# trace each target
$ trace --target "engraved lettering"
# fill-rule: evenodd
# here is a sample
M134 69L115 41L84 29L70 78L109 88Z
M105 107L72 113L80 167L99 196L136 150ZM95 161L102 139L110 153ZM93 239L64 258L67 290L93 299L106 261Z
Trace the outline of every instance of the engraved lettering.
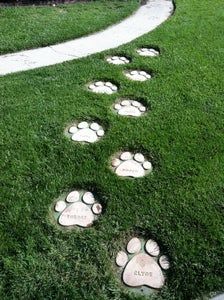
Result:
M135 276L148 277L148 276L152 277L152 272L148 272L140 271L135 270L134 273Z

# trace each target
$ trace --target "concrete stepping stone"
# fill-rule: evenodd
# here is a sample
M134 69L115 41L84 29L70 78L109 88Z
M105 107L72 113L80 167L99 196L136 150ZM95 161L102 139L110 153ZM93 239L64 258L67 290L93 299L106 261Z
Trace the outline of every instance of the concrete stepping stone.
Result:
M139 48L141 49L137 49L137 53L141 56L148 57L155 57L160 55L160 52L157 50L153 48Z
M152 170L152 164L140 153L136 153L136 154L129 152L123 152L115 155L112 160L111 165L113 170L118 176L123 177L129 177L136 178L143 177L150 173Z
M83 228L92 226L94 221L98 219L98 218L102 213L102 208L101 204L97 202L94 196L91 192L85 191L77 191L77 190L69 193L68 195L64 196L55 203L54 208L54 212L55 219L58 223L60 225L64 227L72 227L76 226L85 227Z
M146 107L138 101L133 100L129 99L124 99L114 104L114 110L118 115L125 116L139 117L143 115L146 111Z
M112 57L108 57L106 60L108 63L116 65L122 65L130 63L130 60L127 58L123 56L110 56Z
M168 257L164 255L160 256L160 251L159 246L156 241L152 240L146 241L137 237L133 237L128 243L125 251L119 251L116 257L116 264L120 268L122 279L125 285L129 287L142 289L140 287L146 286L153 289L161 289L165 283L165 279L164 272L170 268L170 263Z
M98 123L94 122L89 122L83 121L85 122L75 123L67 128L66 130L66 134L71 140L76 142L93 143L97 142L97 141L103 137L105 133L103 128Z
M114 93L118 91L118 87L110 82L96 81L98 82L91 83L88 87L89 90L95 93L104 94L109 94L109 95Z
M135 70L128 70L124 72L125 76L129 79L135 81L140 81L142 82L150 79L153 77L150 74L145 71Z

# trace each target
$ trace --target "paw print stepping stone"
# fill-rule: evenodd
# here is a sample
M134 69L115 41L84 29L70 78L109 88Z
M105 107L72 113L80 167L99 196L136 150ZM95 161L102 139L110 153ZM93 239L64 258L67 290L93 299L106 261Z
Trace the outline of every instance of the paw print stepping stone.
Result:
M159 245L153 240L148 240L146 243L145 240L135 237L128 242L127 247L125 251L119 251L116 257L116 263L118 267L120 267L122 279L125 285L129 287L136 288L141 288L142 286L146 286L153 289L160 289L165 285L165 280L164 271L169 269L170 265L168 257L164 255L160 256L160 252Z
M135 70L127 70L129 71L125 71L124 73L127 78L133 81L138 81L143 82L151 79L153 77L150 74L145 71Z
M95 93L103 94L107 94L109 95L114 93L118 91L118 87L110 82L96 81L98 82L91 83L88 87L89 90Z
M136 178L143 177L150 173L152 170L152 164L145 158L143 154L139 153L133 154L135 153L127 152L123 152L123 153L115 155L115 156L112 160L111 165L113 170L118 176L123 177L129 177Z
M103 128L98 123L94 122L85 122L76 123L71 126L67 128L66 133L72 141L78 142L91 143L97 142L99 140L103 137L105 133Z
M142 116L146 111L146 107L138 101L126 99L119 102L114 105L114 109L117 114L121 116L125 116L138 117Z
M54 207L54 211L55 219L61 227L72 227L76 226L83 227L88 227L92 226L94 221L102 214L102 207L100 203L96 201L95 197L91 192L85 191L73 191L64 196L55 203Z
M148 57L155 57L160 55L160 52L157 50L153 48L139 48L141 49L137 49L137 53L141 56Z
M108 57L106 60L108 63L116 65L122 65L127 64L131 61L129 59L123 56L110 56L112 57Z

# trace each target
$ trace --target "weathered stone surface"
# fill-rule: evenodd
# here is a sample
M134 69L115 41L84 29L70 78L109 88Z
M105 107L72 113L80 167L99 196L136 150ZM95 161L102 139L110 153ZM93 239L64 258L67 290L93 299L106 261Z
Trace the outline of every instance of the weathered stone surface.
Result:
M170 268L170 264L169 260L167 256L164 255L159 258L159 263L162 268L162 269L167 270Z
M141 48L137 50L137 53L141 56L150 57L154 57L159 55L160 54L159 51L152 48Z
M69 193L66 199L67 202L71 203L79 201L80 195L81 194L77 191L73 191Z
M91 124L90 127L92 130L97 131L100 129L100 125L99 124L94 122L94 123Z
M59 200L54 206L54 210L59 213L53 215L57 221L61 226L68 227L76 225L83 227L87 227L91 226L94 220L98 219L99 215L101 215L102 211L102 205L95 200L94 195L90 192L85 191L81 190L75 190L71 192L65 197L64 195L59 198L64 198L64 200Z
M116 92L117 92L118 89L117 86L116 86L110 82L96 82L94 83L89 85L89 89L93 92L103 94L112 94Z
M55 210L56 212L60 212L64 210L66 207L66 203L64 201L60 200L56 202L55 206Z
M81 202L75 202L66 208L61 214L58 220L59 224L66 227L69 226L73 226L75 225L83 227L87 227L91 226L94 220L94 216L90 208L85 204Z
M69 131L69 133L73 134L77 132L78 130L77 126L71 126L68 131Z
M107 62L111 64L118 65L128 64L130 62L129 59L125 58L127 57L114 56L112 57L108 57L106 60Z
M141 249L141 241L136 237L133 238L128 242L127 247L127 251L131 254L138 253Z
M102 127L97 123L96 122L90 123L89 123L85 121L84 122L80 122L77 126L75 125L74 125L67 131L71 134L72 134L71 138L73 141L80 142L93 143L100 139L103 135L104 137L104 131Z
M120 267L124 267L128 261L128 257L126 253L123 251L119 251L116 257L116 264Z
M80 122L77 127L80 129L88 128L89 126L89 125L85 120L84 122Z
M146 109L140 102L133 100L123 100L123 101L114 105L114 109L116 110L119 115L124 116L140 117L146 110Z
M87 87L92 91L95 89L96 85L97 84L91 84Z
M134 158L136 161L141 163L144 162L144 156L140 153L136 153L134 156Z
M143 168L146 170L151 171L152 169L152 165L149 161L145 161L143 164Z
M118 176L125 177L132 177L136 178L145 176L145 172L142 166L142 165L137 162L133 160L129 160L122 162L116 169L115 171Z
M98 203L95 203L94 205L93 203L92 210L95 215L98 215L102 213L102 205Z
M114 105L115 110L119 111L122 107L120 103L118 103Z
M132 105L135 107L140 107L141 105L142 104L137 101L132 101Z
M136 70L132 71L127 71L123 73L127 76L126 77L134 81L145 81L151 79L151 75L148 73L144 71L141 71Z
M112 160L111 164L115 173L119 176L124 177L134 177L132 178L142 177L146 175L151 171L152 171L152 167L151 163L146 160L144 156L140 153L133 154L133 153L126 151L128 152L124 152L119 155L119 158L114 157Z
M105 82L105 86L112 88L115 86L110 82Z
M153 256L158 256L160 252L159 246L158 246L157 242L153 241L155 240L149 239L151 240L148 240L145 246L146 250L148 253L149 254Z
M104 86L104 82L100 81L96 82L95 81L95 86L100 87Z
M144 71L140 71L139 74L147 78L148 79L150 79L152 76L148 73Z
M137 117L141 116L141 112L140 111L137 107L131 106L124 106L126 107L122 107L118 112L119 115L124 116L130 116Z
M96 130L97 136L101 137L104 136L105 133L103 129L99 129L97 132Z
M124 152L120 155L120 159L126 161L124 160L128 160L132 159L132 153L130 152Z
M127 106L131 104L130 101L131 100L123 100L121 103L122 106Z
M142 106L140 108L139 106L139 110L142 112L145 112L146 111L146 107Z
M165 283L165 278L162 270L167 270L170 266L169 260L167 256L163 255L159 258L160 250L158 244L153 240L151 239L146 242L144 246L142 245L143 241L136 237L133 237L127 245L127 253L124 251L120 251L117 255L116 260L116 264L122 268L122 278L124 283L129 286L135 288L145 286L156 289L159 289L163 287Z
M95 201L94 195L90 192L86 192L83 196L83 201L87 204L93 204Z
M82 142L93 143L97 141L98 140L97 133L89 128L84 128L79 130L71 136L73 141Z
M114 167L118 167L119 166L121 162L120 159L115 158L115 159L112 160L112 166Z
M144 253L140 253L140 254L135 255L129 262L126 266L123 273L123 280L125 284L131 287L139 287L145 285L149 287L158 289L163 287L164 283L165 283L165 279L161 269L157 263L153 258L148 255Z

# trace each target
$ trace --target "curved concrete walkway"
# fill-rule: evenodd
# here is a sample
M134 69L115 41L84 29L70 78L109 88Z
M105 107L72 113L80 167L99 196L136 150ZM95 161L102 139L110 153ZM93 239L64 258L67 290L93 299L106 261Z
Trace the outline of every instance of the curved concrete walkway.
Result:
M166 20L167 20L174 10L174 6L172 0L148 0L145 5L141 6L135 13L123 21L104 30L94 34L56 45L19 52L0 56L0 75L5 75L11 73L33 69L41 67L48 66L80 58L109 49L115 48L131 41L146 33L150 32Z
M221 295L218 295L211 299L212 300L224 300L224 294L219 294Z

